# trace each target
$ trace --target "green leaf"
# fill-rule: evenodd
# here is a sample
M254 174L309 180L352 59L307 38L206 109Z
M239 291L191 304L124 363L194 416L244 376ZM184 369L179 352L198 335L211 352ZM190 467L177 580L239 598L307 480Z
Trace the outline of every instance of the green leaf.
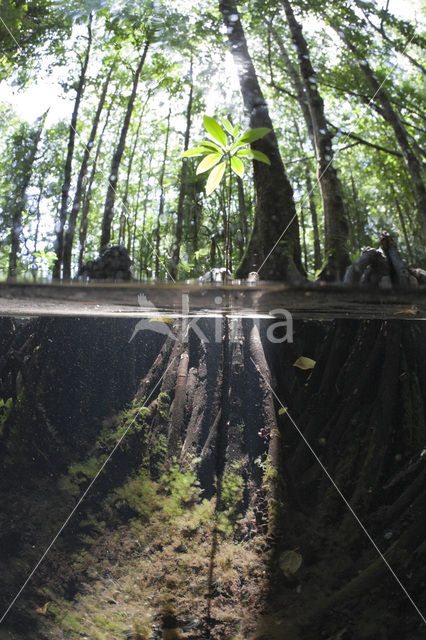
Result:
M197 175L204 172L208 170L212 167L221 159L222 155L218 153L214 153L206 156L200 163L197 168L196 173Z
M303 370L313 369L315 367L316 361L308 357L302 356L300 356L293 364L293 366Z
M234 138L236 138L240 130L240 126L238 125L236 125L233 130L233 134Z
M251 143L263 137L268 134L272 130L269 128L260 127L262 128L249 129L247 132L246 131L240 139L240 142Z
M230 153L232 154L238 147L245 146L249 143L245 142L241 142L241 140L238 140L234 142L230 148Z
M189 149L181 154L181 157L193 157L197 156L204 155L210 151L210 150L204 147L199 146Z
M206 141L202 142L198 144L199 147L203 147L209 150L209 151L213 151L217 152L222 153L223 150L222 147L212 142Z
M257 150L247 149L242 149L237 152L237 156L245 157L260 161L266 164L271 165L271 161L269 159L266 154Z
M208 178L206 186L206 195L210 195L216 188L219 184L223 176L225 169L226 165L226 161L225 161L213 168Z
M234 128L231 123L227 118L223 117L221 120L224 127L233 137L234 135Z
M234 172L235 173L240 177L242 177L244 173L244 167L243 163L240 159L235 156L231 158L231 167Z
M225 132L219 124L215 119L205 115L203 119L204 125L205 128L215 141L219 142L222 146L226 146L227 141Z

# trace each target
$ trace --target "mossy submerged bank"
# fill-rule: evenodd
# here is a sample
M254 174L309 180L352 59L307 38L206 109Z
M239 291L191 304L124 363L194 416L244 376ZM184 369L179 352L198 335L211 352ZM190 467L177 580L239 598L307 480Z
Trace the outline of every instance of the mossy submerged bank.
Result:
M2 492L5 511L2 516L3 596L10 599L52 538L121 436L131 427L110 462L12 610L5 629L7 640L55 640L82 637L128 638L150 632L149 638L251 638L259 640L386 639L418 640L423 632L419 619L361 531L357 527L284 413L271 403L243 347L259 358L259 366L270 365L278 392L332 474L420 605L424 586L424 511L421 492L425 473L423 456L426 362L422 323L340 322L326 326L298 324L295 343L269 353L246 323L232 354L233 391L229 426L220 449L211 435L218 423L214 409L220 382L220 351L205 349L193 339L188 346L150 343L140 336L145 363L124 352L119 341L105 348L102 334L93 326L69 320L63 323L32 323L16 334L15 346L23 351L22 364L12 357L6 364L8 393L2 408L4 442ZM174 355L179 365L171 369L145 408L142 404ZM301 371L292 365L301 354L317 362L312 371ZM214 452L223 452L220 483L215 482ZM89 358L80 344L83 336L96 341ZM177 381L185 383L177 413L174 404ZM188 535L185 522L199 520L198 529ZM116 326L128 342L130 326ZM69 344L59 341L67 327ZM231 576L223 588L221 574ZM227 570L219 560L225 551Z
M148 447L150 428L150 410L143 406L143 401L131 406L114 419L106 420L100 437L94 448L94 454L84 462L72 463L58 484L64 494L77 498L102 464L107 449L121 437L131 423L133 427L131 437L119 447L127 455L137 442L140 463L118 488L105 492L101 502L82 510L74 540L74 550L66 561L75 586L72 600L67 598L66 589L56 590L62 567L56 566L56 576L46 575L46 582L33 591L26 617L30 638L31 618L38 629L35 637L50 639L64 637L74 640L82 637L103 640L108 638L146 640L153 638L244 638L252 630L261 610L261 593L266 590L265 535L254 536L255 518L251 508L242 516L245 489L241 466L235 462L222 478L221 507L218 512L216 497L204 500L196 470L199 460L190 458L184 466L175 459L167 460L165 439L161 437L155 446ZM160 410L163 418L167 418L166 399L163 395Z

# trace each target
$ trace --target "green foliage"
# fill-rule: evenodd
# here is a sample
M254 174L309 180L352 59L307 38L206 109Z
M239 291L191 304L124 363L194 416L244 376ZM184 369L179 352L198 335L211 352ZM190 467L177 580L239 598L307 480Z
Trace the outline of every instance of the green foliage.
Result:
M244 165L241 158L251 159L270 164L269 158L262 152L246 148L248 144L260 139L269 133L270 129L264 128L250 129L242 133L239 126L234 127L228 119L222 118L223 127L212 117L205 115L203 119L204 125L210 140L199 143L194 147L184 152L181 157L205 156L198 166L196 171L197 175L210 170L206 186L206 194L210 195L219 185L228 166L238 177L242 177L244 173Z
M0 398L0 437L2 436L5 425L10 415L13 408L13 398L10 397L5 400Z
M248 147L268 130L243 131L244 108L233 69L224 55L225 36L220 35L220 15L217 7L166 0L124 4L119 8L102 0L73 1L62 3L36 0L32 2L3 2L0 29L0 63L12 104L0 104L0 277L7 277L13 215L23 215L19 227L18 277L44 278L49 275L56 215L60 204L69 127L69 113L64 119L54 103L74 100L89 13L93 12L93 42L88 74L78 114L71 183L73 193L99 98L101 85L111 66L113 73L85 178L86 192L78 215L73 256L73 273L77 273L81 234L87 228L82 257L83 262L97 256L108 173L119 136L137 62L147 39L150 43L131 120L118 180L116 211L113 222L114 240L130 248L135 279L150 279L156 268L156 241L159 228L160 278L166 277L176 241L176 213L179 202L180 179L184 175L182 232L178 273L183 278L198 276L212 266L222 266L227 234L223 213L228 211L231 259L233 266L241 259L254 225L254 182L246 160L268 162L257 150ZM357 59L329 24L334 24L369 62L407 130L415 152L426 145L422 109L425 91L421 66L424 37L414 21L368 0L343 1L294 0L308 43L333 140L336 166L340 172L346 207L349 214L353 255L358 254L363 246L375 245L383 225L395 234L403 254L414 266L421 266L426 256L413 196L413 187L393 131L381 117ZM242 21L269 109L295 199L304 212L299 221L307 272L314 275L313 230L310 203L315 204L322 249L324 245L324 223L321 199L316 181L316 164L309 134L280 50L265 26L272 18L296 71L299 66L280 4L255 0L246 5ZM36 130L33 113L14 111L14 85L23 86L32 78L39 91L56 76L55 67L61 69L57 101L53 101L35 157L28 156ZM159 183L166 132L165 124L169 107L172 112L164 187L164 212L158 221ZM182 166L181 155L187 114L190 121L186 158L201 156L198 169L189 159ZM386 150L380 151L345 136L347 131ZM203 118L201 113L227 112L227 118ZM313 186L308 188L305 172L306 164ZM29 95L27 103L39 104ZM191 110L187 112L191 88ZM26 190L24 177L30 178Z
M217 522L218 530L225 536L229 536L233 534L237 521L240 516L240 510L242 506L245 485L240 462L234 460L229 471L225 472L221 481L221 504L219 512L217 514Z
M162 471L167 455L167 439L165 435L160 433L161 434L156 435L154 439L149 448L149 466L151 475L154 479L158 478Z
M188 507L193 505L199 501L201 493L200 485L193 464L186 469L182 468L175 458L170 463L169 467L160 478L160 483L170 498L164 504L164 512L167 516L172 517L181 515Z
M157 485L149 477L146 471L142 471L113 492L108 498L106 504L109 512L112 516L112 509L126 514L130 510L134 516L136 516L143 521L147 521L158 504L157 491Z
M82 490L82 486L86 485L89 481L93 479L104 461L106 456L100 457L91 457L87 460L82 462L75 462L70 465L67 475L60 480L60 487L74 497L80 497Z
M157 398L157 404L158 412L163 419L166 420L168 419L170 406L170 398L167 392L160 392Z

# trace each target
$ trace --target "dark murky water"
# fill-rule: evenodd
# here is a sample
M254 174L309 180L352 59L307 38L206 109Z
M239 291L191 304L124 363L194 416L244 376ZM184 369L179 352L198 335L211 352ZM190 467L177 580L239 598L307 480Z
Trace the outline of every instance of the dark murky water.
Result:
M421 638L424 631L426 510L424 506L426 373L425 307L420 294L393 293L374 299L370 292L324 293L321 289L291 290L275 284L258 286L64 287L0 286L1 471L2 638L81 638L153 640L159 638L275 639Z

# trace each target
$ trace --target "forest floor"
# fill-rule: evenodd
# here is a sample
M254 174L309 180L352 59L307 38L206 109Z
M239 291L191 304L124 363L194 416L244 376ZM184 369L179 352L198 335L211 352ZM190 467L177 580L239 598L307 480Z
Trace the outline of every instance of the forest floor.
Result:
M258 334L249 322L243 326L231 360L233 376L228 439L208 440L219 422L212 410L205 418L206 429L191 430L190 416L220 401L220 349L213 342L208 353L197 341L189 342L189 374L174 454L170 435L177 420L172 398L180 400L184 346L143 340L135 353L133 342L125 350L132 327L125 322L86 323L66 320L18 325L3 378L9 385L0 416L3 429L1 543L1 595L6 607L70 513L76 512L14 605L0 633L0 640L407 640L421 640L425 635L422 621L324 472L324 464L422 611L426 584L424 484L425 480L426 330L421 322L376 322L295 323L295 340L270 354L277 389L289 406L275 406L248 354L267 372L267 359ZM178 363L148 407L140 388L151 387L172 358ZM299 425L318 454L314 457L294 425ZM311 358L312 369L294 367L298 357ZM182 455L185 439L198 445ZM114 450L114 457L101 475L106 456ZM81 508L78 499L90 488ZM215 467L222 456L226 464Z
M103 522L98 525L101 532L81 538L86 545L69 559L78 575L84 576L72 601L56 595L50 586L40 588L40 611L47 602L44 613L34 613L39 617L41 637L50 640L87 638L92 640L122 639L147 640L184 638L193 640L207 638L221 640L257 637L252 634L264 608L262 600L267 588L265 542L262 536L244 541L234 540L235 526L223 520L215 534L214 499L188 503L164 492L160 484L136 477L127 486L125 492L131 502L138 493L136 485L143 484L147 494L140 507L144 514L113 530L106 530ZM198 493L197 485L191 482L190 476L182 474L178 479L192 495ZM145 500L148 495L152 502L148 505Z

